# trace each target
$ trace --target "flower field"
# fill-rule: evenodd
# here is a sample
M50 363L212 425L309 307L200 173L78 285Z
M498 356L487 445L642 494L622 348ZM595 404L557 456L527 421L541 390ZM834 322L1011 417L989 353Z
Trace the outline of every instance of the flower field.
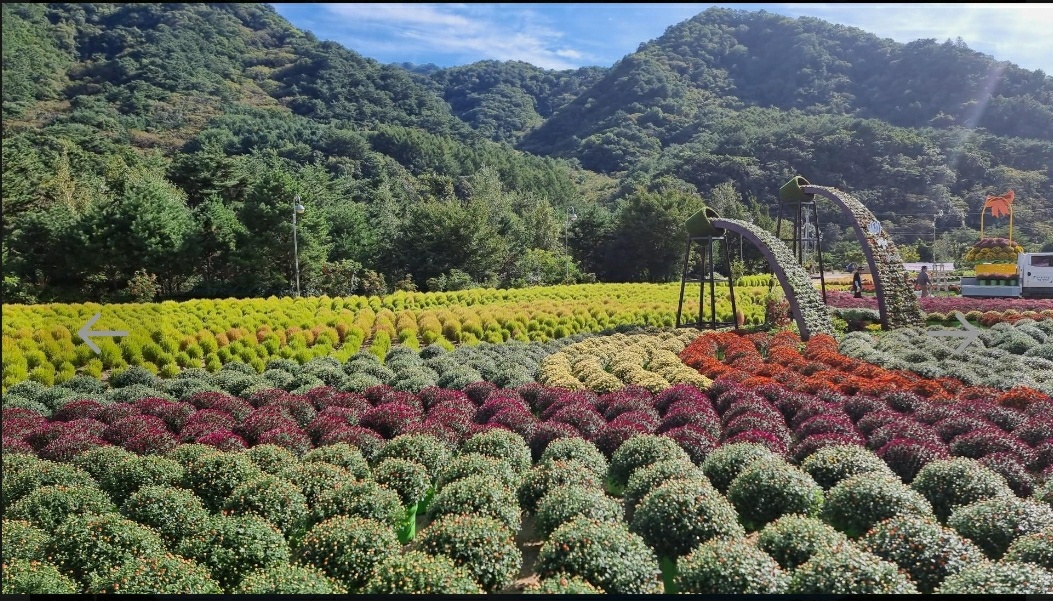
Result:
M700 332L664 327L665 288L653 287L655 299L641 304L629 294L589 303L548 291L523 310L496 291L480 292L471 305L426 306L428 295L404 295L400 304L332 308L344 299L221 303L226 329L213 334L205 305L180 321L163 306L127 306L128 311L158 311L156 320L198 342L237 331L258 344L237 346L224 363L180 368L170 375L142 364L116 367L105 381L82 371L53 384L29 377L8 384L3 397L3 593L663 593L1053 593L1053 360L1048 356L1053 320L1016 319L983 331L984 350L956 352L957 340L936 339L913 327L878 334L814 335L805 343L794 332ZM415 315L415 343L376 345L380 327L407 314ZM601 324L634 323L652 310L654 326L598 336ZM275 353L246 360L239 352L274 340L279 331L287 336ZM542 334L486 340L489 322ZM366 315L372 342L344 347L354 326L365 332ZM427 315L439 320L439 335L422 345ZM306 344L313 320L339 320ZM451 344L454 319L473 344ZM288 318L266 303L283 303L298 316ZM18 330L43 327L24 314Z

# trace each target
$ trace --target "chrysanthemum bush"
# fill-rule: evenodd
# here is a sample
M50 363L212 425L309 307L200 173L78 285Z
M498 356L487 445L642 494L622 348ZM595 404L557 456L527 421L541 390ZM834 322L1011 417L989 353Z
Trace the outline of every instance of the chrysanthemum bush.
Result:
M603 594L603 590L591 584L579 576L568 576L560 574L541 580L526 587L523 592L526 594L546 594L550 595L559 594Z
M861 548L897 565L906 573L921 592L932 593L947 576L955 574L967 567L986 560L983 552L970 541L941 525L931 518L914 516L897 516L879 523L858 541Z
M707 541L677 561L676 587L679 592L695 594L775 594L785 592L789 579L788 575L771 556L742 538L722 537Z
M95 594L220 594L224 591L211 576L209 570L196 562L168 553L159 556L130 558L106 571L91 577L86 591Z
M769 459L753 462L733 480L727 491L727 498L735 506L741 523L750 531L759 530L774 519L786 514L817 515L823 504L823 490L806 472L779 459Z
M538 505L534 527L535 536L545 540L560 526L582 516L596 520L621 523L624 513L622 505L599 489L573 485L566 485L552 489L543 497Z
M917 589L906 576L900 573L896 564L884 560L870 553L861 550L850 543L841 543L833 547L819 551L794 571L786 591L791 594L891 594L918 593Z
M996 560L1002 557L1014 541L1019 537L1037 533L1053 526L1053 510L1048 506L1029 500L1009 496L979 501L954 510L947 522L949 527L981 548L988 557Z
M188 490L165 486L144 486L130 496L120 507L121 514L135 522L152 528L158 532L169 548L185 538L199 531L207 525L210 515L198 497Z
M235 592L239 594L344 594L348 592L344 586L335 580L326 576L322 571L316 568L292 564L278 566L257 570L244 577L239 584Z
M11 506L4 514L6 518L26 521L51 533L70 516L89 514L103 514L115 512L116 507L108 496L99 489L83 486L64 486L59 485L42 487L30 493Z
M663 591L662 581L657 559L641 537L629 531L624 525L584 518L578 518L558 528L542 546L537 559L536 572L542 580L562 575L579 577L610 594L635 594L658 593Z
M336 516L314 526L303 538L293 550L296 561L316 568L343 585L351 592L358 592L369 580L375 567L388 558L397 555L400 549L394 528L388 524L365 518L350 516Z
M941 522L945 522L955 509L983 500L1011 496L1011 491L1003 477L972 459L964 458L934 461L921 469L910 486L927 499L932 507L935 515Z
M681 459L670 459L656 462L650 465L635 470L629 479L622 493L622 499L626 509L630 516L639 502L651 492L666 482L672 480L682 479L687 480L705 480L705 476L692 462Z
M1053 574L1046 570L1033 564L1009 562L984 562L966 568L956 574L949 576L935 592L942 595L1019 595L1024 594L1047 595L1053 592Z
M240 515L255 514L271 523L287 536L303 526L309 515L306 499L298 487L284 479L277 476L268 475L241 484L231 492L224 502L223 509L224 513L230 515Z
M1003 557L1003 561L1012 562L1032 563L1048 570L1053 570L1053 526L1040 532L1026 535L1018 538L1010 545Z
M873 474L861 474L842 481L827 491L822 510L822 518L839 530L853 538L863 535L878 522L891 517L903 515L932 516L932 507L922 495L911 489L895 478L877 476Z
M809 560L817 552L833 548L848 541L845 535L832 527L815 518L792 514L783 516L768 524L761 530L757 539L757 546L773 558L784 569L792 571Z
M487 592L498 592L510 585L519 572L522 561L522 554L514 539L515 535L508 527L491 517L467 515L446 515L431 524L422 532L414 543L412 547L433 556L442 555L452 560L455 565L468 571L479 585Z
M701 466L703 472L716 489L723 493L726 492L731 483L745 468L756 460L774 457L773 453L762 445L750 443L734 443L720 446L708 456Z
M888 476L892 475L887 464L872 452L859 446L851 445L834 445L821 448L806 458L800 465L817 483L825 489L829 489L846 478L865 473L873 473Z
M347 482L324 492L318 498L317 503L313 505L310 520L313 525L336 516L355 516L372 519L395 528L400 528L406 513L398 493L371 480Z
M47 557L46 549L50 539L47 532L23 520L10 520L4 519L2 523L2 559L5 564L12 560L17 559L29 561L42 561Z
M433 556L417 551L410 551L388 557L376 567L366 585L361 589L361 593L374 595L385 594L478 594L484 592L468 571L457 566L446 556Z
M632 531L640 535L660 558L674 559L686 554L699 544L717 536L742 536L744 531L737 518L734 507L705 481L673 480L662 485L646 496L636 507L631 524Z
M73 515L55 529L48 551L55 564L65 573L85 584L98 575L108 571L113 567L137 558L159 555L164 552L164 545L158 534L153 530L113 513L101 514Z
M72 594L83 592L82 588L72 579L61 573L59 569L51 563L21 559L13 559L9 561L5 560L2 572L2 593L7 594Z
M484 476L478 475L461 478L448 484L436 493L427 510L427 518L433 521L443 516L460 514L489 516L497 520L514 532L518 532L522 524L521 511L514 492Z
M450 483L469 476L483 476L493 479L503 486L511 490L517 489L521 481L521 477L514 469L509 461L473 452L461 454L453 458L440 473L436 485L436 489L440 489Z
M522 509L530 513L536 513L539 503L551 491L562 486L572 485L595 489L602 490L602 480L596 476L586 465L576 460L541 461L526 473L516 492L516 497Z
M288 563L290 556L288 544L278 529L267 521L255 515L238 516L216 516L209 520L205 528L183 539L173 551L183 557L194 560L208 567L212 576L223 588L225 592L232 592L243 577L254 571L274 567Z

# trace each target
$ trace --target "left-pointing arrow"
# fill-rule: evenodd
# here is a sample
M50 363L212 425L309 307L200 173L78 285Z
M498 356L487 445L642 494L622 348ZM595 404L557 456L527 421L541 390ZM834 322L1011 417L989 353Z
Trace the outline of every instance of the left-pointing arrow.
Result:
M78 336L97 354L101 354L101 349L89 338L92 336L121 337L128 336L128 331L113 331L107 330L97 331L93 331L89 328L101 317L101 313L96 313L92 318L77 331Z

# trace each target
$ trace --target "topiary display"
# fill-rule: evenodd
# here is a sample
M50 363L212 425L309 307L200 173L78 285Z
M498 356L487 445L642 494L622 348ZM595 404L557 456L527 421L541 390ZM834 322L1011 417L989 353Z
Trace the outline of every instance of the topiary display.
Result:
M860 550L850 543L841 543L834 547L820 551L794 571L786 591L791 594L894 594L917 593L918 589L907 578L899 572L897 566L870 553Z
M495 518L514 532L518 532L522 523L520 507L513 492L494 482L488 477L480 475L465 477L450 483L437 492L428 507L427 516L429 520L435 520L442 516L459 514L476 515L483 515Z
M351 592L357 592L369 579L375 566L399 552L400 548L394 529L389 525L374 520L351 516L337 516L315 525L296 546L295 555L298 561L317 568L346 587Z
M1040 532L1053 525L1053 508L1030 500L1020 499L1011 496L980 501L955 509L947 521L947 525L963 536L973 541L992 559L999 559L1017 538Z
M46 486L33 491L12 505L5 513L5 518L26 521L48 532L52 532L57 526L65 521L69 516L91 514L104 514L116 511L116 507L107 495L99 489L82 486Z
M615 489L623 489L629 478L636 469L664 460L682 458L686 460L690 460L687 454L672 440L664 436L645 434L630 438L617 449L612 456L607 474L608 480Z
M285 477L288 472L300 464L300 459L286 448L272 444L258 444L247 450L245 454L260 470L271 475Z
M575 485L591 488L602 489L600 480L584 465L577 461L560 461L542 462L533 467L525 476L516 493L517 498L524 511L531 513L536 513L538 504L548 492L560 486Z
M607 460L595 445L583 438L565 438L552 441L541 454L540 461L577 460L598 477L601 481L607 475L608 465Z
M184 484L200 497L207 508L216 512L220 509L228 496L240 485L263 476L263 472L244 454L215 451L192 460L185 473Z
M1053 592L1053 574L1033 564L1027 563L999 562L1000 563L986 562L968 567L946 579L935 593L942 595L949 595L953 594L974 596L979 595L1024 595L1028 594L1047 595Z
M448 557L456 566L464 568L486 592L495 593L510 585L519 572L522 561L522 554L515 542L514 533L501 523L491 517L466 515L446 515L429 525L414 544L415 549L433 556L442 555Z
M635 509L630 529L641 536L660 558L674 559L686 554L701 543L718 536L742 536L744 531L731 504L712 487L702 481L674 480L665 483L646 496Z
M731 483L746 466L759 459L770 458L776 456L769 449L761 445L752 443L736 443L719 447L710 454L702 464L702 471L716 489L722 493L726 492Z
M552 489L542 498L537 507L534 529L536 535L542 539L546 539L560 526L580 516L601 521L622 522L624 515L623 507L614 499L606 495L602 490L574 485L567 485Z
M788 585L789 577L772 557L743 539L722 537L707 541L677 561L675 583L678 592L693 594L770 594L783 593Z
M521 482L521 477L514 469L509 461L477 453L472 452L454 457L440 474L436 484L436 489L439 490L450 483L468 476L481 475L497 480L501 485L511 490L516 490Z
M828 489L845 479L862 473L874 473L891 476L892 472L884 462L871 451L863 447L854 445L835 445L822 448L807 457L801 464L801 468L813 478L823 489Z
M188 490L165 486L144 486L130 496L120 507L121 514L138 523L155 529L170 548L186 537L199 532L208 525L209 514L199 498Z
M130 558L125 562L91 578L87 587L87 592L97 594L220 594L224 591L210 575L209 570L195 562L169 553L157 556Z
M30 522L22 520L12 520L4 519L0 531L2 538L0 545L3 563L7 564L10 560L19 559L30 561L43 561L46 557L46 549L50 539L49 535L45 531L33 526Z
M359 479L365 479L371 477L370 466L359 448L346 443L338 443L317 448L303 455L302 462L324 462L342 467L349 471L353 476Z
M213 577L221 586L225 592L232 592L243 577L256 570L266 569L287 563L290 555L288 546L280 531L268 522L255 515L238 516L218 516L211 518L204 529L183 539L173 551L184 557L195 560L207 566Z
M861 536L877 523L885 519L902 515L914 515L923 516L932 515L931 505L922 495L906 486L896 478L877 476L873 474L861 474L847 479L836 485L827 492L821 516L825 521L852 538Z
M313 525L336 516L355 516L372 519L394 528L400 528L405 514L405 509L397 492L379 485L376 481L367 480L346 483L322 493L312 510L311 519Z
M156 485L165 486L178 486L182 481L185 474L184 468L174 460L154 455L134 456L128 460L115 463L100 476L98 485L118 504L123 503L129 496L144 486Z
M5 511L17 501L41 487L58 485L70 487L97 488L97 483L90 473L74 465L63 464L47 460L39 460L35 457L23 461L20 467L9 467L8 459L13 456L4 453L3 477L0 481L2 489L2 506ZM94 450L88 453L98 452Z
M798 515L785 515L765 526L760 532L757 541L758 548L766 552L784 569L793 570L806 562L819 551L831 548L848 541L844 534L815 518Z
M661 593L663 589L661 574L656 557L641 537L629 531L624 525L584 518L578 518L556 529L540 549L536 565L536 573L542 580L553 578L559 575L577 576L610 594L646 594Z
M1032 563L1045 569L1053 571L1053 528L1047 528L1041 532L1027 535L1018 538L1009 546L1002 560L1008 562Z
M243 483L233 490L224 503L223 510L226 515L242 515L255 514L277 527L286 537L304 526L308 516L308 508L306 500L299 488L290 482L277 476L267 475L254 480Z
M577 594L605 594L602 589L591 584L579 576L568 576L564 574L560 574L541 580L523 590L524 594L566 594L570 595Z
M921 592L932 593L946 577L985 559L983 552L972 543L932 519L913 516L898 516L879 523L858 541L862 549L897 565L906 573Z
M86 583L94 575L109 571L113 567L140 557L158 556L164 553L164 545L158 534L153 530L113 513L98 515L89 513L85 515L73 515L56 529L48 548L49 557L63 572L80 581Z
M0 591L4 594L75 594L81 592L80 588L76 582L61 573L57 567L48 563L15 558L9 561L5 559L2 572L2 587Z
M296 468L287 474L289 481L298 486L304 495L309 507L316 507L323 495L341 486L359 481L353 474L346 469L338 466L318 461L303 462Z
M234 592L238 594L347 594L347 590L342 584L328 577L318 569L297 565L279 565L268 568L257 570L245 576L238 585Z
M648 494L661 485L668 481L676 479L704 481L708 483L700 469L692 462L681 459L671 459L657 462L648 466L635 470L629 479L622 496L625 507L630 516L640 501Z
M983 500L1011 496L1012 493L1003 477L982 465L975 460L967 458L954 458L950 459L933 461L920 470L911 484L911 488L917 491L929 501L937 518L941 523L945 523L955 508L971 504Z
M786 514L817 515L823 504L823 490L807 473L779 458L772 458L754 462L744 469L732 482L727 491L727 497L739 514L739 520L749 532L759 530L774 519Z
M418 551L410 551L389 557L377 566L368 582L360 591L364 594L480 594L484 592L466 570L457 566L446 556L431 556Z
M395 458L413 461L425 467L428 473L429 483L433 482L452 457L450 450L443 442L433 436L422 434L406 434L392 438L372 461L374 465L387 458Z

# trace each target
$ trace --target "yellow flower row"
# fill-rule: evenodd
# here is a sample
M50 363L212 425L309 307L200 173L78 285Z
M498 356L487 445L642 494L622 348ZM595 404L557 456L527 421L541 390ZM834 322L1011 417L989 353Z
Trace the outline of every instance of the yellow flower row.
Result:
M690 383L704 389L712 382L681 362L677 354L699 334L693 330L678 330L655 334L617 334L600 338L592 338L570 345L543 360L536 380L543 385L579 389L587 389L600 393L610 392L628 385L640 385L653 392L658 392L675 384Z

